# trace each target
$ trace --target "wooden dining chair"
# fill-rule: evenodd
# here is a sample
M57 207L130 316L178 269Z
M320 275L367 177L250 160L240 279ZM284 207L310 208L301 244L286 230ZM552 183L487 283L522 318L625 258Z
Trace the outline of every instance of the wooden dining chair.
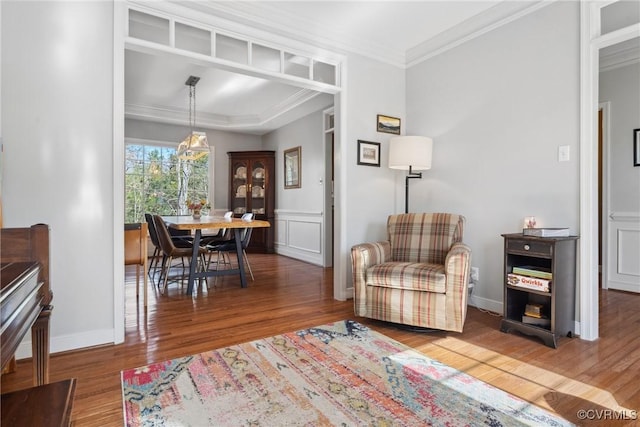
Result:
M220 263L227 265L231 265L231 258L229 254L237 251L236 246L235 239L231 238L216 244L207 245L207 249L211 252L217 252L216 270L218 270ZM243 231L241 244L244 263L249 271L252 280L255 280L247 255L246 250L250 241L253 228L245 228ZM242 219L246 221L250 221L254 218L254 213L246 213L242 215ZM211 262L211 256L208 263L209 265Z
M145 215L145 219L148 225L149 236L154 247L154 251L148 268L149 277L155 282L155 272L158 270L162 271L161 266L165 259L159 241L152 214L146 213ZM173 233L173 229L168 229L172 240L175 246L185 248L192 248L193 239L192 236L182 233ZM179 232L184 230L175 230ZM158 284L160 283L160 278Z
M146 212L145 216L145 220L148 226L149 234L152 243L154 247L154 251L149 264L148 271L149 277L153 279L155 275L155 271L159 269L162 256L162 251L158 239L152 215Z
M144 307L147 307L147 288L148 284L147 277L147 267L148 259L147 246L148 226L146 222L143 223L129 223L124 226L125 265L136 265L136 298L139 298L140 274L140 267L142 266L143 283Z
M161 216L157 215L153 215L153 219L160 246L163 253L163 260L161 268L162 268L160 280L163 284L161 289L161 293L166 292L169 272L173 259L178 258L187 258L191 262L193 247L178 247L172 239L167 226ZM204 256L206 252L205 248L199 247L199 259L201 264L205 265L204 261ZM183 279L185 271L183 262Z

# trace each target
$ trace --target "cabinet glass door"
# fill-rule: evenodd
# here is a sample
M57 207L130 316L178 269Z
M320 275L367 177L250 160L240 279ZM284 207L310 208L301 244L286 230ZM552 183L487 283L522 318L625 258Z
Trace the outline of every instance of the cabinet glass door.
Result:
M266 170L265 165L263 161L254 161L251 165L252 170L251 171L251 209L254 215L258 215L265 214L265 196Z
M247 173L248 167L247 162L241 161L236 161L233 163L232 174L232 184L231 188L232 194L232 206L230 207L235 214L244 214L248 208L247 206L249 186Z

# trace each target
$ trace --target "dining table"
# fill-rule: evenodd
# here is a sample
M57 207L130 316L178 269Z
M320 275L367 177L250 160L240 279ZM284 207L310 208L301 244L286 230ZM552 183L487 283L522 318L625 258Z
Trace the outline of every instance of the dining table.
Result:
M239 274L241 287L246 289L247 285L244 267L242 242L243 230L250 228L263 228L272 226L269 222L264 220L233 218L228 218L220 216L206 216L204 215L199 218L194 218L190 215L181 215L177 216L164 216L162 217L169 228L180 230L190 230L193 234L193 249L189 272L188 284L186 294L193 295L195 280L214 276ZM209 229L231 229L236 246L236 252L238 268L233 269L213 270L209 270L203 267L201 271L197 270L200 246L202 239L202 231Z

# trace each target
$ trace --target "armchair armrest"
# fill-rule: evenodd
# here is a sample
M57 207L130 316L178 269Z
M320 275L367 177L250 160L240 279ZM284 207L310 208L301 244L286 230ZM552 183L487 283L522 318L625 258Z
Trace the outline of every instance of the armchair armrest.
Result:
M460 241L452 246L445 259L446 291L446 307L448 330L462 332L466 316L468 295L468 284L470 272L471 249Z
M466 295L466 288L468 283L470 268L471 249L465 243L457 242L452 246L445 259L445 272L447 279L447 293L451 291L453 287L458 289L461 287Z
M353 246L351 250L354 296L355 315L366 315L366 303L365 299L366 291L366 270L371 266L389 261L391 258L391 246L389 241L381 241L373 243L365 243Z

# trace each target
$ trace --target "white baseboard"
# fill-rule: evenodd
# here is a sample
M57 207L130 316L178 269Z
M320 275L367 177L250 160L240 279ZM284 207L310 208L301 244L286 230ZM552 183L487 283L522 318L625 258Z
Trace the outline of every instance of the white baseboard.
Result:
M503 313L503 301L498 301L492 300L476 296L472 294L468 300L468 305L470 305L480 309L486 310L497 313Z
M354 297L354 287L350 287L343 291L340 295L334 295L335 300L344 301L355 298Z
M575 321L574 323L574 327L575 335L579 337L580 336L581 326L580 322L579 321Z
M60 352L74 350L101 345L110 344L114 344L114 329L103 330L84 332L85 333L54 337L50 337L50 353L52 354ZM32 345L29 333L27 336L29 338L22 341L17 350L15 356L17 360L32 357Z
M275 251L277 254L300 260L312 264L317 265L322 267L323 265L321 254L310 252L305 251L286 246L275 244Z

